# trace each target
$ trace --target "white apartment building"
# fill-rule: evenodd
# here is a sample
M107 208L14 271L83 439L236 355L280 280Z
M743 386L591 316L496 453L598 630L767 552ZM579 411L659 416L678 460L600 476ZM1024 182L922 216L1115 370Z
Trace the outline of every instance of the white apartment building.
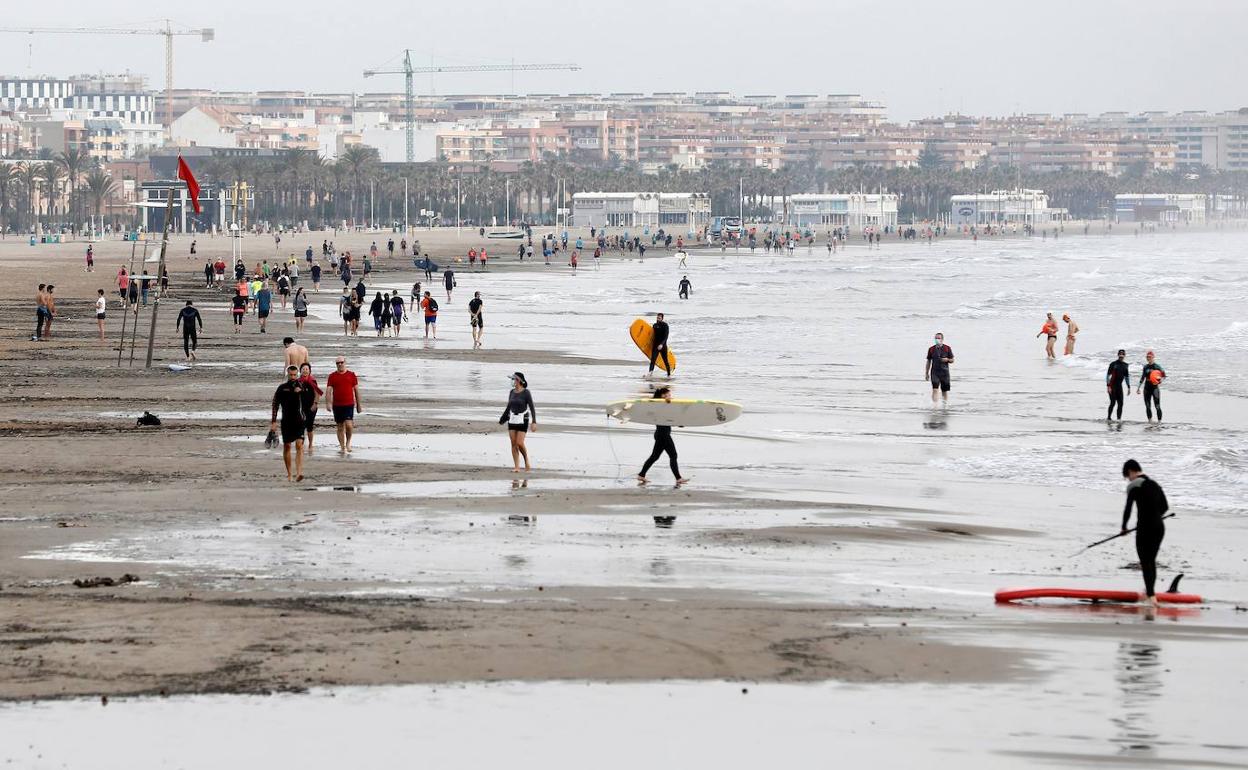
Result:
M1127 223L1138 222L1155 222L1165 224L1204 224L1206 220L1207 204L1207 195L1201 194L1130 193L1115 195L1114 214L1115 222Z
M47 77L18 77L0 76L0 110L15 112L25 112L41 110L63 110L71 108L74 91L74 83L67 79Z
M819 229L846 228L852 233L896 228L898 221L898 195L890 193L835 193L831 194L797 194L788 197L788 209L784 212L784 200L773 199L770 204L773 211L782 217L787 225L803 228Z
M1194 169L1203 165L1218 170L1248 170L1248 107L1219 113L1192 111L1179 113L1149 112L1134 115L1122 112L1113 112L1086 119L1086 125L1097 128L1106 128L1130 133L1143 138L1175 143L1177 149L1175 161L1180 168Z

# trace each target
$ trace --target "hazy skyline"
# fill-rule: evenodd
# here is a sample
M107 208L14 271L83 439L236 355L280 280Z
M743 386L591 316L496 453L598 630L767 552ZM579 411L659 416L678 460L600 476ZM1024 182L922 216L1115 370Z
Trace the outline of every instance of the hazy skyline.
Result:
M1151 0L1052 0L1042 3L968 1L946 4L899 0L888 5L784 0L763 4L732 0L687 6L654 0L635 0L612 15L599 6L532 0L521 6L498 0L453 4L424 18L396 0L362 0L351 4L222 1L178 6L174 22L181 28L215 27L215 42L176 38L175 87L231 90L288 89L327 92L402 91L402 76L363 78L362 70L397 61L402 49L411 47L416 62L445 64L575 62L579 72L516 73L516 92L729 91L736 93L855 93L885 102L890 119L902 121L954 111L978 115L1196 109L1219 111L1248 106L1242 29L1248 28L1248 3L1216 0L1179 5ZM158 36L24 35L0 34L0 73L9 75L131 71L144 74L158 91L164 84L163 40ZM21 6L9 10L0 26L154 27L152 5L124 2L106 15L94 1L64 0L51 13ZM438 93L500 93L512 90L509 73L437 75ZM416 79L419 93L429 92L428 76Z

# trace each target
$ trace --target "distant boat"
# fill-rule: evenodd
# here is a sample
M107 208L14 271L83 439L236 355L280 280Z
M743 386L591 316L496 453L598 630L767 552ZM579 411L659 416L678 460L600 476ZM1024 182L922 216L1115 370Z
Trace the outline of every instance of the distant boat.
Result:
M523 239L525 235L524 231L510 230L511 231L490 232L486 234L486 239L508 239L512 240Z

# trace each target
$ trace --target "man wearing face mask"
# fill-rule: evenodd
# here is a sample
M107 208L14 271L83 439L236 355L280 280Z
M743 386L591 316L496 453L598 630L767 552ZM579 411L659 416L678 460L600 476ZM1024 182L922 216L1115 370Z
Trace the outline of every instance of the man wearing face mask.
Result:
M927 350L925 369L925 378L931 382L933 405L937 402L938 392L946 405L950 388L949 366L954 360L954 356L951 348L944 344L943 333L937 332L934 338L934 345Z

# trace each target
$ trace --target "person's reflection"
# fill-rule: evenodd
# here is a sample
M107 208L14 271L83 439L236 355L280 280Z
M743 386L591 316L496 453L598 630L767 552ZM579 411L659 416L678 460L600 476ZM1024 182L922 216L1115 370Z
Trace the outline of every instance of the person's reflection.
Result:
M511 479L511 489L514 490L527 489L528 485L528 479L527 478L523 479Z
M1162 691L1160 652L1160 644L1153 642L1124 642L1119 645L1116 663L1116 678L1121 698L1121 703L1116 717L1112 720L1119 730L1113 741L1118 745L1120 754L1135 756L1152 756L1158 735L1154 726L1153 709L1158 704Z

